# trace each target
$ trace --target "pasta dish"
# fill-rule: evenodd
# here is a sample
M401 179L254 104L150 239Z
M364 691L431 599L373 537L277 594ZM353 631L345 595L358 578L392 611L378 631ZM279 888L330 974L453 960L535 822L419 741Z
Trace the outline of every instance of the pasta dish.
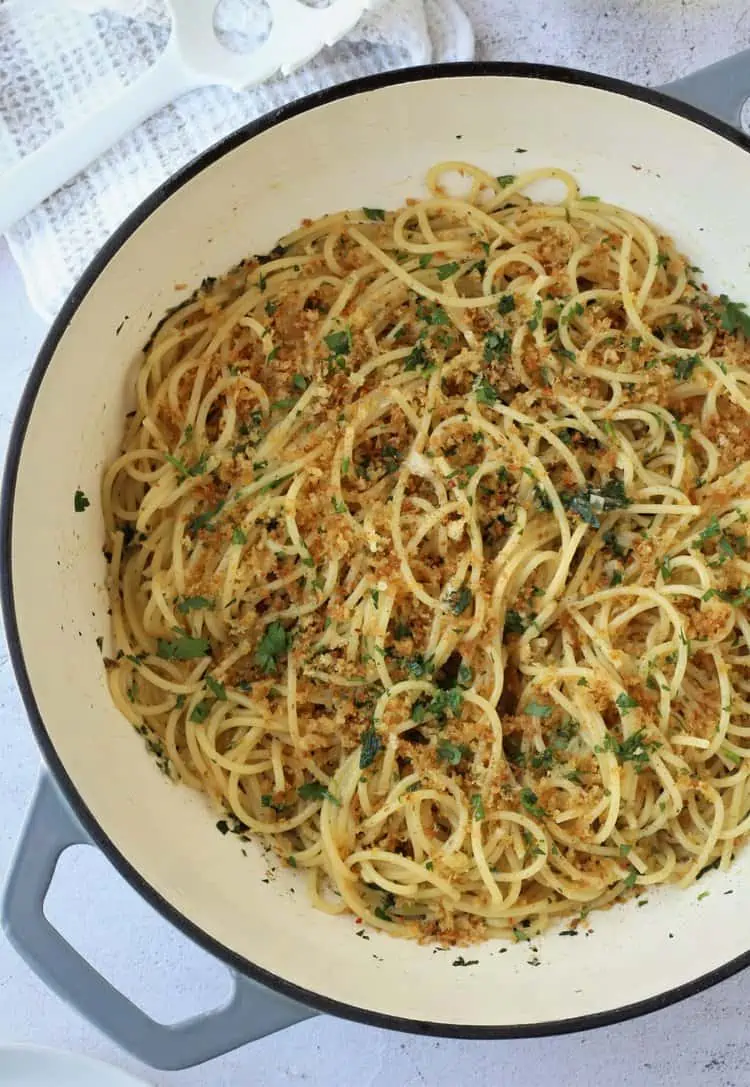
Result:
M393 211L363 207L304 222L267 256L248 259L167 315L143 352L121 450L102 480L115 653L107 662L112 697L171 777L210 796L220 816L219 829L263 840L306 879L315 905L397 935L447 943L526 935L669 881L686 887L711 865L726 869L750 829L750 553L750 315L741 303L713 295L667 236L634 213L581 193L575 179L558 168L494 177L466 163L441 163L427 177L428 195ZM539 184L559 189L556 203L532 198Z

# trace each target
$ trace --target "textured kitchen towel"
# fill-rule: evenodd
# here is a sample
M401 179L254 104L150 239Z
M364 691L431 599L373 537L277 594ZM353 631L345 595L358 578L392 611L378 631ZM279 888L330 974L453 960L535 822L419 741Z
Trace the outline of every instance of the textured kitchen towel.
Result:
M319 89L365 74L427 62L466 60L473 56L473 35L468 21L457 0L378 0L345 39L325 50L296 73L238 93L223 87L202 88L184 95L120 141L90 167L12 228L6 238L22 271L32 304L50 320L89 261L130 210L164 179L220 137L277 106ZM113 0L105 7L95 0L0 0L0 170L42 144L50 135L114 95L146 69L166 46L170 21L163 0ZM263 32L262 0L220 0L214 17L218 36L236 47L251 45Z

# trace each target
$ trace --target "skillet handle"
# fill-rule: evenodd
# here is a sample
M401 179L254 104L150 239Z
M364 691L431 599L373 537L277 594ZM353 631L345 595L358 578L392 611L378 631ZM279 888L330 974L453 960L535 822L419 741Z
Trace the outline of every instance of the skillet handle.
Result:
M235 990L229 1002L223 1007L170 1026L153 1020L109 983L62 936L45 917L43 906L59 857L65 849L74 844L93 844L57 791L46 771L42 773L7 879L2 906L2 923L9 941L46 984L125 1050L148 1065L167 1070L188 1068L314 1015L313 1010L287 999L242 976L234 974Z
M750 97L750 48L659 88L662 92L705 111L720 120L742 129L741 116L743 106Z

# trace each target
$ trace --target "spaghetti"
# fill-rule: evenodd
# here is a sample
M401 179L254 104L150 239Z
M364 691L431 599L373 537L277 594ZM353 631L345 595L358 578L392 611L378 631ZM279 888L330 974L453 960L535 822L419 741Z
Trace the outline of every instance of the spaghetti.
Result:
M116 658L108 663L112 697L172 777L208 794L226 815L219 827L266 840L293 867L306 870L315 904L398 935L452 942L539 931L557 919L672 880L686 887L709 865L726 869L750 829L750 557L746 551L750 501L750 319L742 305L710 295L669 239L631 212L580 194L574 178L555 168L496 178L464 163L442 163L428 173L429 196L391 212L366 207L306 222L266 257L245 261L167 316L143 352L122 450L102 480ZM558 203L532 201L528 188L539 181L564 189ZM462 196L446 188L456 173L464 179Z

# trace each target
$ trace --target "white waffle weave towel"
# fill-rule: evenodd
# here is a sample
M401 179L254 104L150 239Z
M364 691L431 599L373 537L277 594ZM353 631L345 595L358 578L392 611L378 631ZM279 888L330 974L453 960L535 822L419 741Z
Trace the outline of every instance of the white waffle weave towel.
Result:
M6 237L22 272L33 305L50 320L89 261L127 214L165 178L219 138L277 106L324 87L378 71L430 62L472 59L474 45L471 27L457 0L379 0L349 35L292 75L272 79L261 86L239 93L217 86L187 93L121 140L80 175L12 228ZM0 170L42 144L50 135L113 96L151 65L167 43L170 21L161 0L111 0L105 9L95 0L0 0ZM231 45L257 38L263 25L262 0L219 0L215 18L217 33Z

